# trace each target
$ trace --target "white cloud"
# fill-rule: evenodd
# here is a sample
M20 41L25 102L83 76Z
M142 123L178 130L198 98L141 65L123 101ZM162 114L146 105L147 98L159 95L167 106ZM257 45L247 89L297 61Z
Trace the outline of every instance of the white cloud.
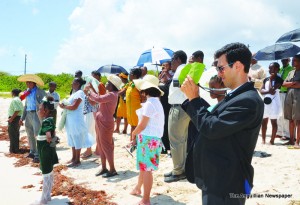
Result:
M32 14L35 15L36 15L40 12L39 9L35 8L32 9Z
M205 64L210 65L214 51L227 43L238 41L250 45L250 49L254 51L274 43L281 34L299 26L299 12L295 9L298 5L296 1L290 0L282 2L278 0L254 0L250 1L244 0L229 0L225 1L209 0L192 0L188 1L176 0L112 0L108 1L84 0L73 12L69 18L72 35L61 46L53 65L54 72L72 72L79 68L85 70L90 71L105 64L115 63L127 67L134 66L143 51L154 46L166 47L175 50L183 49L189 56L193 51L201 49L205 52Z

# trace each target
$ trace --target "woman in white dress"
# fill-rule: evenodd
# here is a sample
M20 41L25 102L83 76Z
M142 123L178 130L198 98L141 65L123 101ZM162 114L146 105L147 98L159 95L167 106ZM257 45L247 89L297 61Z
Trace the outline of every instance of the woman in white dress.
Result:
M283 79L276 75L279 71L280 65L276 62L269 64L269 69L270 77L268 77L264 79L262 88L260 91L264 98L265 105L262 126L262 143L265 144L266 133L267 129L268 119L270 118L272 126L272 133L271 137L270 144L274 145L274 142L277 130L277 119L280 115L281 109L281 105L279 93L279 89L283 83Z
M83 112L85 95L83 91L79 88L87 82L80 78L74 78L72 85L73 92L71 96L66 100L68 101L67 105L63 104L64 103L59 104L60 107L68 110L66 118L65 126L67 134L68 145L72 147L72 159L67 162L69 167L76 167L81 164L80 159L80 153L82 148L86 148L91 145L86 144L87 140L85 138L90 137L86 124L84 120L84 116Z

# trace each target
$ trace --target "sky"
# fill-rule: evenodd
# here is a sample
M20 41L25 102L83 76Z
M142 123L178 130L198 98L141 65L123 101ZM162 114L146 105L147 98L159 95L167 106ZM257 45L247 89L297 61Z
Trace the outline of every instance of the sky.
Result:
M122 66L128 70L136 65L139 57L142 52L153 47L165 47L174 51L183 49L189 57L195 50L202 50L205 55L204 62L208 68L213 60L214 52L226 44L233 42L240 42L250 46L252 53L275 43L282 34L300 27L300 19L299 4L297 0L229 0L223 1L217 0L81 0L0 0L0 71L7 72L13 75L23 75L25 68L25 54L26 56L26 73L73 73L77 70L82 70L86 75L104 65L113 63ZM259 62L266 66L271 62Z

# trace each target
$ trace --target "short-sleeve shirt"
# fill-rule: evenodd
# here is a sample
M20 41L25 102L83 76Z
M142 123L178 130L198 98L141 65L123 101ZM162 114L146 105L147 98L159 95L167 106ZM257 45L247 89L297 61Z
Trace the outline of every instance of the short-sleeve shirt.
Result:
M19 112L17 116L22 116L23 110L23 105L19 97L14 97L11 102L8 110L8 115L9 117L13 115L16 111L20 111Z
M149 117L149 119L148 123L146 127L140 134L146 135L149 136L153 136L161 138L163 136L164 126L164 111L161 103L158 97L149 97L146 102L141 104L142 106L140 109L136 110L138 117L140 122L143 116Z
M288 65L288 66L280 68L279 74L280 74L282 79L285 80L287 77L290 71L292 71L294 68L292 66ZM280 91L283 92L287 91L287 88L285 87L281 86Z
M276 75L275 81L273 81L271 82L275 84L271 86L273 87L276 83L277 85L278 84L282 85L284 81L283 80L281 77L277 76ZM263 83L265 86L266 82L267 81L271 78L269 77L268 77L264 79Z

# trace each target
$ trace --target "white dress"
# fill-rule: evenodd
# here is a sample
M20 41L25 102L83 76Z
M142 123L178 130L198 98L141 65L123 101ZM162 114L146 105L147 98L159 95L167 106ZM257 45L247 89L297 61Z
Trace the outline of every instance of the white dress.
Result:
M264 113L263 118L276 119L280 116L281 112L281 104L279 92L279 89L277 89L275 94L273 95L269 94L265 94L264 97L270 97L272 100L271 104L265 104L264 111ZM265 83L265 91L269 91L269 86L270 80L267 80Z
M94 139L87 140L87 138L91 138L91 135L88 134L88 129L84 120L84 116L83 111L85 95L83 91L82 90L78 90L78 91L72 94L67 100L70 105L77 99L81 99L82 100L77 109L75 110L68 110L66 118L65 128L66 128L67 135L68 141L68 145L75 148L76 149L86 148L92 146L86 142L88 142L93 140Z

